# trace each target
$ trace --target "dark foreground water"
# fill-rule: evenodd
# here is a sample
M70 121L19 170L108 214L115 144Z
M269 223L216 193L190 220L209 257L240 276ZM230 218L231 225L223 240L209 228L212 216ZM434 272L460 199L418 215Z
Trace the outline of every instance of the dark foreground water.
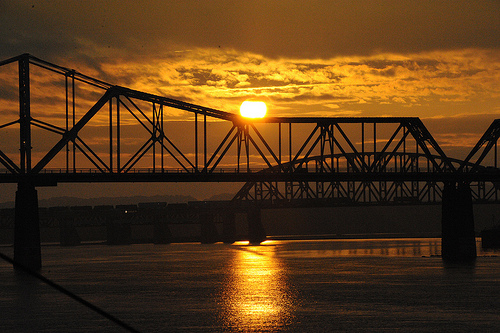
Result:
M42 249L44 267L42 274L143 332L361 332L440 332L500 332L500 252L479 252L475 265L444 265L440 257L440 239L386 239L371 240L270 241L260 246L214 244L210 245L190 244L113 246L90 245L67 248L46 245ZM9 264L0 262L0 332L126 332L122 328L32 277L15 272ZM1 251L11 256L12 249L4 246Z

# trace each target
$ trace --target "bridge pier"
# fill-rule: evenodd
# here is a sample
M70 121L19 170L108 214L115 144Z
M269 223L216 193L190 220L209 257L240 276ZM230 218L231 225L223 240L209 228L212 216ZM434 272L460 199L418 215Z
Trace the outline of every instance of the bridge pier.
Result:
M219 240L219 236L217 230L214 220L214 214L207 212L200 212L199 216L201 227L201 244L211 244L215 243Z
M117 219L109 218L106 225L107 241L107 245L128 245L132 244L132 237L131 224L127 221L121 221Z
M231 244L235 242L236 240L236 217L234 212L230 212L222 215L223 221L223 234L222 238L223 242L227 244Z
M36 271L41 269L41 254L40 231L37 190L33 184L26 182L19 182L17 192L16 190L15 209L14 244L14 260L18 263L32 270Z
M476 248L472 199L471 191L468 184L445 183L442 195L442 258L446 261L474 261L476 258Z
M248 227L248 232L249 242L252 244L259 244L266 239L266 235L264 227L262 223L261 214L261 209L258 207L253 207L248 209L247 213Z
M167 221L163 221L159 215L154 225L154 244L170 244L172 241L172 235L169 227Z
M81 244L81 240L76 228L75 223L75 218L67 218L60 221L60 246L75 246Z

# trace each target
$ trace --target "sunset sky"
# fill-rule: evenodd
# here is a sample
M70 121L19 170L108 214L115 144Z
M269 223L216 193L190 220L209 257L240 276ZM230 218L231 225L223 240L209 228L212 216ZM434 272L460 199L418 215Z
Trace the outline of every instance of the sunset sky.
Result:
M500 111L500 1L416 1L396 0L374 1L369 0L329 1L194 1L63 1L0 1L0 60L26 53L114 84L236 113L241 102L250 97L257 97L267 103L269 116L415 116L421 118L445 152L469 151Z

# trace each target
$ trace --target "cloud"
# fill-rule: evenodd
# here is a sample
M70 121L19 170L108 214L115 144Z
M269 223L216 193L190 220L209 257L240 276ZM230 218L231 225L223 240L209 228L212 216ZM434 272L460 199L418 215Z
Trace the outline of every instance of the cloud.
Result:
M187 50L195 48L220 48L260 54L268 58L314 58L329 59L333 57L361 55L365 56L382 53L397 53L401 54L472 48L498 48L500 31L500 3L496 1L425 1L389 0L381 2L368 0L340 1L317 0L305 3L291 0L275 1L254 0L239 2L220 0L203 2L190 0L172 2L150 1L146 4L130 0L97 2L86 2L71 0L35 1L29 2L2 2L0 13L0 55L4 58L28 51L42 57L57 60L61 57L76 57L81 61L115 56L121 54L131 58L151 58L157 52ZM96 48L99 53L92 53Z
M202 2L189 0L178 2L153 1L145 5L132 1L82 2L62 1L41 1L0 4L0 60L26 52L110 83L236 113L242 101L249 98L261 98L269 105L269 115L296 116L419 116L430 122L433 133L448 146L469 147L472 138L483 133L479 128L462 127L469 121L445 121L450 118L463 119L479 115L482 123L497 116L500 101L500 33L500 2L482 1L385 1L315 1L307 3L291 1L218 1ZM39 74L40 69L33 72L33 116L64 127L65 105L64 79ZM10 69L0 68L2 115L0 124L7 123L18 112L16 84ZM102 91L77 84L77 118L84 114L102 95ZM190 119L183 111L169 109L166 113L171 121ZM108 120L106 110L93 121L93 125L105 125ZM468 139L459 140L461 133ZM97 135L91 142L99 141Z
M315 1L307 4L290 1L271 2L255 1L236 3L229 1L212 1L208 3L188 0L174 3L159 1L139 5L133 1L108 1L104 3L62 1L19 3L2 3L0 26L0 55L7 57L27 52L109 82L226 110L235 110L246 97L266 97L284 112L286 103L296 110L299 102L306 108L319 102L337 104L341 108L351 108L352 104L366 104L366 110L373 104L416 106L437 102L451 103L468 102L474 99L497 98L499 75L495 68L500 62L500 22L494 14L500 12L500 3L488 1L469 2L395 1L384 2L366 1Z
M263 98L277 109L270 108L271 115L276 111L291 113L285 109L305 110L320 105L335 105L342 110L351 110L355 108L362 114L368 115L381 105L404 106L406 110L395 111L389 107L384 114L404 115L410 112L409 107L419 107L417 116L426 117L439 115L429 113L433 105L460 103L474 103L482 100L497 101L500 97L498 86L500 79L500 55L489 50L473 49L401 55L395 54L383 54L366 57L340 57L328 59L274 59L251 53L241 53L235 50L209 49L194 49L193 51L180 53L176 52L159 54L154 61L146 62L135 59L121 58L103 59L96 68L84 63L79 71L89 75L102 74L96 78L115 84L237 113L240 102L251 97ZM50 100L61 102L64 98L62 88L65 81L56 78L32 75L34 83L50 89L50 93L38 102L50 106ZM85 102L82 106L89 106L99 98L102 92L84 87L77 92ZM12 99L15 94L2 94L4 99ZM453 115L454 111L448 110L442 115ZM316 115L321 115L322 110L318 110ZM56 96L58 88L60 96Z

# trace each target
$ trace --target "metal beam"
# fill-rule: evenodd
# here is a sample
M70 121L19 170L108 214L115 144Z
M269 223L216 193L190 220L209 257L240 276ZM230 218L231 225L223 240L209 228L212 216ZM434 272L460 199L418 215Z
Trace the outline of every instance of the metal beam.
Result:
M113 88L109 88L106 92L92 108L67 132L63 136L60 140L38 163L32 170L33 173L38 173L54 158L69 141L75 140L79 132L112 97L116 94L116 90Z

